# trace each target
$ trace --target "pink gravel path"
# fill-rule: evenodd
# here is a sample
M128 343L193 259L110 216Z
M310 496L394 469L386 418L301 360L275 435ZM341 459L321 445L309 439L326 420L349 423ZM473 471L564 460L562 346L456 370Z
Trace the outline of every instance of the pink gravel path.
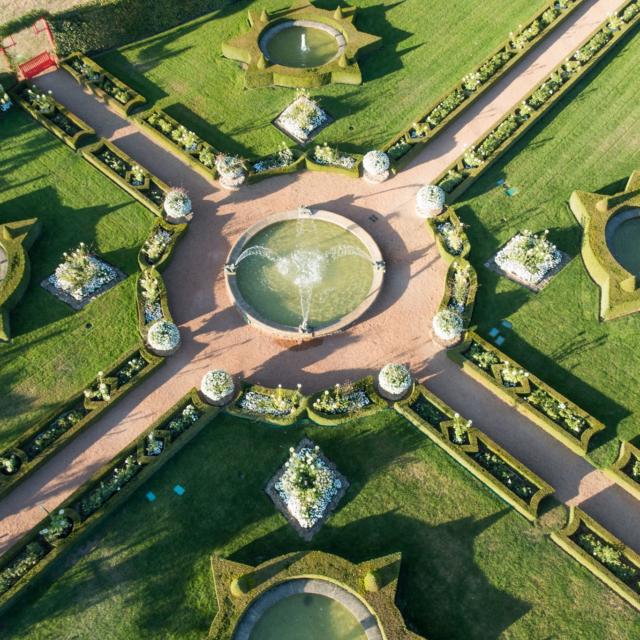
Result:
M637 502L579 456L575 455L460 371L430 338L430 320L440 300L445 269L423 224L416 218L413 208L415 192L423 184L429 182L514 106L612 12L624 4L619 0L591 1L514 69L435 141L406 169L390 181L376 186L336 175L307 173L270 179L231 194L218 190L132 126L82 91L63 71L40 77L39 86L54 90L57 98L97 130L165 181L188 188L197 214L166 273L172 311L181 328L185 345L167 364L0 503L0 554L43 518L42 503L51 511L103 464L121 450L200 379L205 371L217 366L266 385L303 383L304 391L311 392L341 380L354 379L376 371L387 361L401 361L409 364L416 377L555 487L557 497L566 503L578 504L633 548L640 551L640 509ZM374 236L389 264L383 293L367 316L347 332L314 343L291 347L269 338L242 323L226 294L222 270L229 249L245 228L266 215L302 205L319 206L352 218Z

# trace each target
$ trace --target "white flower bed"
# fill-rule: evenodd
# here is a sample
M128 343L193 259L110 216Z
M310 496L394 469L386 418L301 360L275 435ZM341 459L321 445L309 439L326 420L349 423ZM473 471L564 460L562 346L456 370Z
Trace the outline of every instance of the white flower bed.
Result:
M439 311L433 318L432 325L435 335L440 339L446 342L458 340L461 336L464 329L464 323L461 315L457 311L447 308Z
M319 448L302 447L298 452L291 448L289 460L285 464L285 471L274 487L284 503L289 513L303 528L308 529L312 527L326 515L327 510L333 499L342 487L342 482L338 476L324 461L319 455Z
M260 173L271 170L286 167L293 163L295 159L293 151L283 143L279 151L273 155L258 161L251 166L251 170L255 173Z
M494 259L496 265L506 273L523 282L530 285L537 285L554 269L562 262L562 255L555 245L547 239L547 231L541 234L535 234L529 231L525 230L512 238L496 255Z
M143 311L144 311L144 316L145 324L149 324L163 318L163 314L161 305L158 301L151 303L145 303Z
M381 370L378 377L378 382L380 389L392 395L397 396L403 395L408 391L412 384L412 377L408 368L401 364L387 364Z
M327 390L317 399L313 402L313 408L324 413L336 415L354 412L372 404L371 400L365 391L361 389L345 392L337 385L333 392Z
M436 185L426 185L418 191L416 198L416 211L419 216L426 218L431 218L439 215L444 209L446 196L444 190L440 187Z
M321 108L317 102L305 94L300 94L296 98L278 117L275 122L282 129L294 138L302 142L309 140L315 130L323 126L329 121L329 117L325 111Z
M233 393L235 386L234 381L231 375L225 371L221 370L212 370L205 374L201 382L201 392L206 399L212 402L220 402L224 400Z
M332 148L326 144L316 146L312 155L312 160L318 164L325 166L333 166L348 169L353 169L356 165L356 158Z
M290 398L283 396L279 398L275 395L261 393L254 391L247 391L238 402L238 406L244 410L259 415L266 415L274 417L288 416L294 410L294 405Z
M118 279L118 272L109 265L92 255L88 255L85 260L83 282L79 282L73 271L75 270L73 264L65 259L48 279L49 283L57 290L65 293L78 302L82 301L98 292L110 283Z
M147 343L150 348L159 354L169 354L175 351L180 346L180 333L178 327L174 324L165 320L160 320L152 324L147 333Z
M366 153L363 159L364 178L369 182L375 183L384 181L389 177L390 167L390 160L388 155L381 151L373 150Z

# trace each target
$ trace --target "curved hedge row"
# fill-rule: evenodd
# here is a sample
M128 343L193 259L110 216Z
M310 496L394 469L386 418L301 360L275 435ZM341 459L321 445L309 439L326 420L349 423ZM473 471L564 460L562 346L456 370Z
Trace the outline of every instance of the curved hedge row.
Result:
M138 277L136 285L136 301L138 324L138 331L143 340L146 340L149 326L158 320L162 319L173 323L173 318L170 310L168 296L165 284L161 275L155 268L151 267L143 270ZM147 308L142 282L146 277L154 280L157 291L156 297L151 303L154 307L155 313L147 315L144 310Z
M174 248L188 227L188 223L173 224L162 218L157 218L153 223L148 236L138 253L138 264L141 271L152 267L158 270L164 270L167 266L173 254ZM154 241L158 236L163 238L157 248L154 248ZM168 238L163 234L167 234L171 237Z
M621 442L618 457L612 466L603 470L605 474L612 479L635 498L640 500L640 449L636 447L629 442Z
M298 389L270 388L245 382L235 400L229 405L225 409L229 414L243 418L267 423L279 426L292 426L305 416L308 400Z
M553 488L513 457L477 428L471 427L447 405L421 385L417 385L408 398L394 404L394 409L403 416L464 467L526 518L533 521L537 519L540 502L553 493Z

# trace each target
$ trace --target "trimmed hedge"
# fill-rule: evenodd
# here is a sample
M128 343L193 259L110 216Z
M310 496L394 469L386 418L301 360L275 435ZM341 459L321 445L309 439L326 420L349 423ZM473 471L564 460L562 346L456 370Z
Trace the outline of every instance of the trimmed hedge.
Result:
M22 82L12 93L13 100L18 104L38 122L57 137L74 150L87 143L87 139L95 137L95 130L80 118L66 109L63 105L54 100L56 108L52 114L44 114L32 106L27 97L28 86Z
M218 412L217 408L204 404L200 399L196 390L192 390L155 422L128 447L105 465L59 506L74 523L71 532L65 537L56 541L55 546L45 541L40 531L46 526L48 518L40 522L0 558L0 583L4 571L19 562L30 545L38 545L42 551L40 557L9 589L0 594L0 615L4 614L47 576L54 580L65 568L59 561L75 544L87 536L102 519L121 505L153 474L176 453L208 425ZM145 454L145 443L152 432L164 443L160 455L152 456ZM197 419L179 420L188 405L193 405L197 414Z
M618 458L611 467L604 469L603 472L639 501L640 499L640 449L636 447L629 442L621 442Z
M268 162L277 155L273 154L262 159L253 161L248 163L249 169L247 179L249 183L256 182L269 177L293 173L301 169L306 159L306 155L298 149L293 148L292 151L294 155L294 161L285 166L278 166L271 169L260 171L256 171L252 168L259 162Z
M142 294L141 281L143 275L148 274L152 275L156 280L158 284L159 296L158 302L163 319L169 322L173 322L173 318L170 310L167 290L163 279L161 275L155 268L151 267L143 270L139 275L136 284L136 302L139 334L145 341L147 337L148 326L161 318L154 318L147 321L144 310L144 299Z
M0 472L0 497L5 496L39 467L57 453L109 409L160 366L165 360L147 352L143 347L139 347L120 359L106 370L106 378L118 386L113 390L109 401L89 401L82 391L58 406L24 433L5 450L0 457L17 456L20 460L20 466L14 474L8 475ZM138 356L142 358L148 363L132 378L123 384L119 384L117 375L131 359ZM60 432L56 436L56 424Z
M178 241L187 229L189 223L173 224L162 218L154 220L146 241L142 246L138 254L138 265L142 271L152 267L160 271L165 269L173 255L173 251ZM148 244L157 234L163 231L172 235L159 258L151 260L144 251Z
M420 145L429 142L439 135L450 123L478 100L488 89L496 84L507 72L545 38L582 4L584 0L570 0L565 9L556 8L555 1L537 13L513 34L479 65L453 88L436 100L425 113L420 115L409 128L392 138L383 148L397 162L404 163L421 150Z
M139 186L132 184L130 173L134 166L141 166L109 141L101 139L96 143L79 151L85 159L157 216L162 218L164 214L163 205L166 194L170 189L168 185L141 167L147 176L145 182ZM107 164L104 159L106 154L115 156L120 168L117 170Z
M605 425L586 412L522 367L494 346L473 332L469 332L461 345L447 352L449 357L461 366L464 371L487 387L509 404L515 407L552 436L581 456L588 452L589 441L597 433L605 429ZM543 411L540 398L551 405L551 411L562 410L584 424L579 434L570 429L567 422L563 422L559 417L555 418ZM510 386L502 380L502 370L506 367L513 368L522 372L522 379L518 385Z
M225 408L225 411L234 416L280 426L290 426L296 424L306 413L308 398L295 389L269 388L244 382L239 394L233 402ZM248 393L258 394L265 397L265 402L274 401L279 397L287 404L292 403L289 412L283 415L277 415L277 408L272 406L273 413L265 413L244 408L240 404L246 397Z
M360 169L362 161L362 156L355 154L343 154L352 157L356 160L355 166L352 168L348 168L340 166L319 163L313 159L313 150L309 150L306 155L305 160L305 165L308 170L322 172L329 172L341 174L356 179L360 177Z
M349 385L352 392L364 392L371 403L360 409L345 412L335 413L330 413L314 408L314 404L326 393L332 395L336 393L336 388L344 389L346 385L337 385L331 389L321 391L310 396L307 403L307 413L311 420L320 425L331 426L345 423L351 420L363 418L374 414L388 408L388 403L376 391L373 377L369 376Z
M553 488L538 476L510 455L489 437L476 428L470 426L466 431L466 441L461 444L454 442L451 434L457 414L447 405L421 385L416 385L411 395L406 399L394 404L394 409L427 436L496 494L516 509L521 515L534 522L537 518L540 502L554 492Z
M565 529L551 534L553 541L636 609L640 610L640 555L627 547L616 537L577 507L571 507L570 519Z
M510 111L497 126L491 129L480 137L477 143L467 150L463 157L453 162L435 181L448 193L447 201L452 202L461 196L490 165L504 154L514 144L578 82L592 69L622 40L635 29L640 22L640 0L631 0L615 17L609 18L585 39L570 58L556 67L552 73L537 87L528 94L522 103ZM608 26L614 19L620 21L620 26L614 30Z
M74 77L77 82L95 96L121 115L125 117L146 104L146 98L106 70L90 58L81 53L77 52L60 62L60 66ZM95 73L95 81L91 81L83 72L83 68Z
M215 156L219 151L162 110L154 109L135 116L136 123L152 138L161 146L174 155L209 181L214 180L217 176L215 165ZM173 132L189 133L193 138L195 147L193 151L188 151L171 136ZM206 156L207 161L201 160Z
M444 211L436 217L427 219L427 226L433 236L440 254L445 262L450 263L459 258L466 258L470 252L471 246L463 225L456 213L455 209L451 207L446 207ZM437 229L446 224L450 224L458 233L462 241L462 245L457 251L448 245L443 234Z
M36 219L32 219L0 225L0 244L6 254L8 265L8 269L5 277L0 283L0 342L6 342L11 339L9 313L18 303L25 293L29 283L31 270L28 250L39 235L41 227L40 222Z

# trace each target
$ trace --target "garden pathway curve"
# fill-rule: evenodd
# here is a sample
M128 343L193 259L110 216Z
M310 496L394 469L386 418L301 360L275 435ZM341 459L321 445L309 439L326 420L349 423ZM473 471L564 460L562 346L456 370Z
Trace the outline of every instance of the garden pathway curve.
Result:
M269 179L231 194L219 190L150 140L132 124L119 117L85 93L62 71L39 77L39 86L54 90L57 99L163 180L189 189L197 214L165 274L172 309L183 334L184 346L168 363L0 502L0 554L43 518L42 504L51 511L93 473L129 443L190 388L197 385L205 371L219 367L267 385L302 383L305 392L375 372L388 361L407 362L417 378L556 488L556 496L564 502L578 504L636 550L640 551L640 504L579 456L575 455L458 369L430 338L430 320L440 300L445 269L422 222L416 218L413 207L416 190L436 176L517 103L596 28L611 13L624 3L620 0L591 0L535 50L423 151L412 164L388 182L376 186L337 175L306 173ZM292 347L270 339L242 323L226 294L222 268L233 241L253 222L269 214L302 205L322 207L348 216L369 231L380 245L389 267L383 292L367 317L345 333L312 343Z

